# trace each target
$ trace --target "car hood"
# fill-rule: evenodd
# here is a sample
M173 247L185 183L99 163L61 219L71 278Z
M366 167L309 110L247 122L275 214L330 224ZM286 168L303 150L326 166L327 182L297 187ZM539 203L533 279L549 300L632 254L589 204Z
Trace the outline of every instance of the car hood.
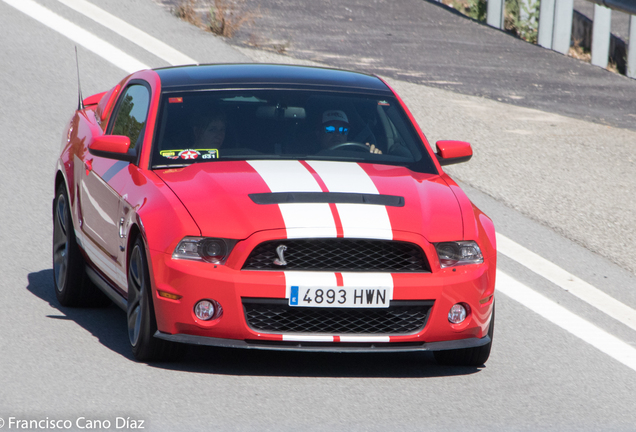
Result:
M453 191L439 175L416 173L403 167L345 162L303 161L230 161L201 163L182 168L154 171L171 188L187 209L199 227L203 236L243 239L258 231L273 229L286 229L288 238L327 237L343 237L393 239L399 231L420 234L431 242L463 239L461 210Z

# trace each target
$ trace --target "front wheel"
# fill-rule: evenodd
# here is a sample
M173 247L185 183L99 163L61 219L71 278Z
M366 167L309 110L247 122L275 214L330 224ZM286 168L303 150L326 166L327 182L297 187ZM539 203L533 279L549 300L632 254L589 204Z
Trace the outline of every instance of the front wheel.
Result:
M488 336L490 337L490 342L485 345L477 347L452 350L438 351L434 351L434 357L438 364L443 365L466 366L482 366L488 360L491 350L494 333L495 313L495 305L493 301L493 307L491 320L488 332Z
M151 285L144 244L141 238L137 238L129 255L127 312L128 330L129 339L134 357L139 361L149 362L175 360L181 356L185 350L184 345L155 338L154 335L157 330L156 318L153 305Z

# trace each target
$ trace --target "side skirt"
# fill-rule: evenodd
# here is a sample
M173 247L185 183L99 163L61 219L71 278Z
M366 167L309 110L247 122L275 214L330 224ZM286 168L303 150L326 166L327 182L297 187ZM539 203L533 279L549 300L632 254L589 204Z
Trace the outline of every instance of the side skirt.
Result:
M127 301L122 297L118 291L117 291L96 272L90 267L86 266L85 270L87 275L92 282L114 302L120 308L125 311L127 310Z

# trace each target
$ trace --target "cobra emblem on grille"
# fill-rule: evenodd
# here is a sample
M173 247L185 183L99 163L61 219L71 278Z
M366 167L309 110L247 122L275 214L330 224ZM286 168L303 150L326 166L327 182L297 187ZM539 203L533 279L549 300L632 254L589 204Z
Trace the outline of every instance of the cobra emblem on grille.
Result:
M274 259L273 264L279 266L286 266L287 264L284 257L284 253L287 249L287 246L283 245L279 245L276 249L276 252L278 256L278 258Z

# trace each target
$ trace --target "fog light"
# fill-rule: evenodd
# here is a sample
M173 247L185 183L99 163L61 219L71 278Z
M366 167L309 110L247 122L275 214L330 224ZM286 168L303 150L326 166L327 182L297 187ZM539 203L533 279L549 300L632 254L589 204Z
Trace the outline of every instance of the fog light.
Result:
M467 310L462 304L456 304L452 306L449 312L448 317L449 322L454 324L458 324L462 322L466 319L467 315Z
M213 300L201 300L195 305L194 312L197 318L206 321L216 318L220 317L222 313L222 309L219 303Z

